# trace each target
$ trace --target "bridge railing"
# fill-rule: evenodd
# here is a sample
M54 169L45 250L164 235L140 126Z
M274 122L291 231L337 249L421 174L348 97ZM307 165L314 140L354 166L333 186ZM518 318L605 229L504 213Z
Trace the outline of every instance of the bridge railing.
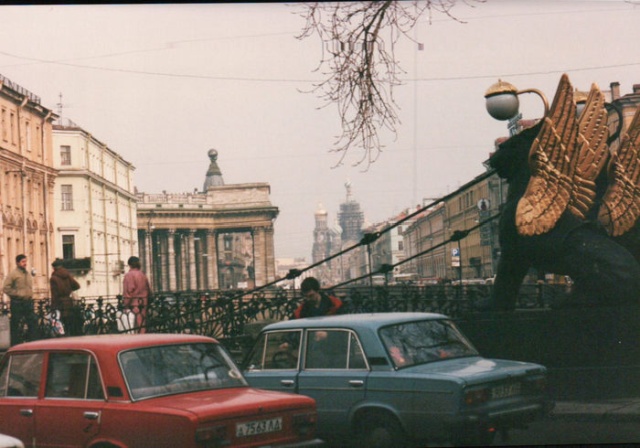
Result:
M133 332L201 334L217 338L236 350L249 338L252 329L264 323L288 319L301 301L299 291L273 288L243 294L239 291L205 291L163 294L159 293L150 299L147 306L134 311L125 308L121 297L86 300L82 298L75 303L65 331L66 335L110 334ZM344 302L343 313L394 312L416 311L440 313L455 318L465 317L474 312L474 304L490 295L492 286L483 284L459 285L448 284L430 285L404 284L383 286L355 285L331 289L326 291L339 297ZM521 287L517 305L518 309L540 309L553 307L565 297L568 291L564 285L525 285ZM12 344L28 339L56 337L53 327L50 300L35 300L34 307L36 330L29 333L25 316L17 324L18 332L12 340ZM0 309L1 314L10 314L10 307L5 302Z

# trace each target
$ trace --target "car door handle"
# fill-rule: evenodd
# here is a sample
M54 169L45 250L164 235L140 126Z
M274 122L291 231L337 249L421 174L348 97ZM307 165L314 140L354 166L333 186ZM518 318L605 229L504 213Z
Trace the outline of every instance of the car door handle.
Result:
M89 420L98 420L100 415L100 413L99 412L91 411L87 411L83 413L84 418L88 419Z
M21 409L20 411L20 415L27 417L31 417L33 414L33 410L31 409Z
M290 387L294 386L295 383L294 380L281 380L281 385L286 387Z
M364 385L364 381L362 380L350 380L349 383L350 386L355 387L361 387Z

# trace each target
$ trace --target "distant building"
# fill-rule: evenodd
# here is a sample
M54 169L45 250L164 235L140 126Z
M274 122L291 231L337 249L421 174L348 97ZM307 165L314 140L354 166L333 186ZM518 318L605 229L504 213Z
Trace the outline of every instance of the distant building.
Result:
M218 152L211 149L208 153L210 161L203 186L207 190L200 192L196 189L191 193L164 193L158 194L138 193L138 235L141 260L155 292L250 288L275 281L274 234L273 224L279 212L270 200L270 186L266 183L226 184L217 162Z
M53 254L52 240L54 224L54 215L51 207L54 202L54 183L57 174L53 166L52 155L52 122L57 116L49 109L42 106L39 97L0 74L0 259L0 283L15 266L15 256L22 253L27 255L29 269L35 269L33 281L34 297L41 298L49 296L49 275L51 271L50 264Z
M53 208L55 219L53 258L60 258L81 284L79 295L86 298L113 297L122 293L122 278L127 260L130 256L138 254L136 200L133 182L134 166L88 132L69 120L61 119L53 126L54 166L60 171L55 183Z
M361 240L363 235L364 215L360 208L360 204L353 198L351 186L351 182L345 182L346 194L346 201L340 204L340 210L338 214L338 221L339 225L342 230L342 240L343 244L349 242L357 242Z
M341 250L342 236L342 229L337 224L333 226L329 226L328 221L328 211L319 203L315 216L315 226L313 232L314 241L312 249L312 263L314 264L326 259L337 253ZM320 280L322 285L331 285L337 282L342 278L341 267L339 260L332 259L320 265L313 270L313 274Z
M294 258L276 258L276 277L279 279L285 279L281 282L279 282L279 286L289 289L299 289L301 281L307 276L303 274L299 277L294 278L286 281L286 277L291 270L302 270L308 267L308 263L304 257L298 257Z

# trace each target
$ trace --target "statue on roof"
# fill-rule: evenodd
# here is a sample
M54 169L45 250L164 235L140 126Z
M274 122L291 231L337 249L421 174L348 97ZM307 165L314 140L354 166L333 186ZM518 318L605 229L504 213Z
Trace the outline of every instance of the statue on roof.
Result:
M214 149L210 149L208 152L208 156L210 160L210 164L206 174L203 190L205 192L211 187L223 186L224 182L221 171L217 163L218 151Z

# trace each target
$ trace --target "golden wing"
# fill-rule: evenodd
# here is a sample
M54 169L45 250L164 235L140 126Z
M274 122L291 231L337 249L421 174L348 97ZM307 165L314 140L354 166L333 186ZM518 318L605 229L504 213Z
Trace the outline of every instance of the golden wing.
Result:
M605 100L604 95L596 84L592 84L584 109L578 121L578 128L576 158L576 164L573 179L573 186L568 208L572 214L582 219L586 219L587 212L591 209L595 201L596 191L595 181L606 164L608 153L607 140L609 136L608 119L608 113L605 107Z
M573 156L575 152L577 131L576 108L573 98L573 89L566 74L563 73L551 107L538 134L531 147L529 157L529 165L531 177L523 197L519 200L516 212L516 226L520 234L527 236L539 235L552 229L568 205L571 196L574 165Z
M618 150L612 156L608 166L609 184L599 211L598 219L611 236L619 236L625 233L633 227L640 214L640 108L638 108L630 125L621 142Z

